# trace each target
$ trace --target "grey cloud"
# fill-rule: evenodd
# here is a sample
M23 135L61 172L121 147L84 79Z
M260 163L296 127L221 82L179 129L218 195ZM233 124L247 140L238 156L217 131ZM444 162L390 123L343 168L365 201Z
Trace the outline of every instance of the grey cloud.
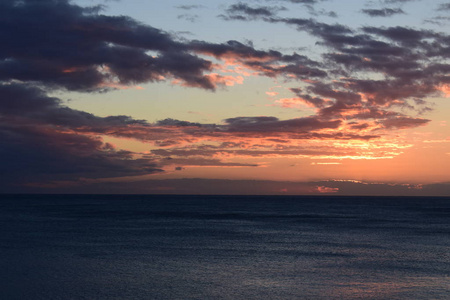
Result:
M346 123L353 130L370 129L364 120L372 119L381 127L388 130L416 127L427 124L430 120L410 117L387 109L395 106L403 108L424 106L426 97L438 94L437 85L450 82L449 76L450 68L445 59L450 57L450 38L443 33L404 27L364 27L358 30L339 24L327 24L311 19L276 17L281 7L252 7L241 3L230 6L230 15L239 16L246 20L255 19L292 26L317 38L319 45L325 46L324 62L318 62L298 54L287 55L274 50L256 50L253 45L234 41L222 43L210 43L203 41L179 41L166 32L140 23L128 17L114 17L101 15L98 7L82 8L67 1L25 1L19 6L16 1L6 0L0 3L0 38L6 42L0 49L0 132L2 143L0 154L5 163L0 170L23 182L37 175L49 180L57 178L71 179L83 177L93 178L140 175L160 172L160 157L135 158L135 153L115 150L112 146L102 142L96 135L128 137L151 142L173 154L180 144L199 138L208 138L222 141L239 137L271 137L274 141L285 139L357 139L368 140L379 137L375 134L365 135L336 131ZM214 69L213 63L206 56L211 56L218 60L231 58L260 75L293 77L307 82L307 88L291 88L292 93L319 109L316 116L283 120L273 117L241 117L229 118L221 125L166 119L152 124L125 116L100 117L63 106L61 100L46 94L49 89L64 89L88 92L105 89L110 82L129 85L175 78L186 86L214 90L217 86L206 74ZM318 152L284 148L281 141L275 148L252 152L247 150L228 149L233 146L223 144L219 149L194 149L198 154L221 150L246 155L284 154L303 153L307 155ZM201 165L228 165L220 160L189 161ZM382 78L375 80L360 76L360 71L370 71ZM310 5L319 1L292 0L289 2ZM326 133L322 129L336 129ZM180 8L191 9L193 5ZM389 1L395 3L408 1Z
M438 10L440 11L444 10L445 11L450 10L450 3L443 3L439 5Z
M416 127L424 125L429 122L431 121L427 119L417 118L406 117L402 116L402 117L391 118L384 120L380 122L386 129L399 128L407 128Z
M133 159L130 152L124 151L116 151L108 144L102 143L98 138L73 133L55 130L45 126L9 124L2 122L0 126L0 137L2 141L0 152L1 159L0 170L1 174L8 174L8 178L3 178L3 184L24 184L38 180L42 182L57 180L75 180L81 178L98 178L122 176L131 176L149 174L161 172L156 163L147 159Z
M416 1L421 1L419 0L384 0L383 2L387 4L391 4L404 3Z
M307 132L327 128L337 128L341 124L341 120L322 121L314 117L309 117L286 120L280 120L274 117L237 117L233 118L225 119L228 128L227 131L232 132Z
M177 18L179 19L183 19L193 23L197 21L199 18L199 16L194 14L181 14L183 15L178 15Z
M402 9L398 8L393 9L389 8L385 8L381 9L363 9L362 12L372 17L388 17L399 14L405 14L405 13Z
M297 4L315 4L321 1L319 0L285 0L285 1Z
M291 88L290 90L294 93L299 97L303 99L308 103L318 108L323 108L327 102L324 98L316 97L314 97L307 93L305 93L299 88Z
M177 119L166 118L168 119L161 120L156 122L156 125L159 126L167 126L186 127L191 126L200 127L203 125L199 123L194 123L186 121L176 120Z
M148 125L146 121L133 119L127 116L119 116L99 117L86 112L72 109L61 105L61 100L57 98L48 96L43 90L36 87L19 84L0 84L0 115L5 120L13 120L17 122L36 124L61 126L73 129L83 127L89 127L93 132L97 128L134 125Z
M128 17L123 16L117 17L101 15L95 10L74 5L67 1L25 1L20 5L16 5L14 0L5 0L0 5L0 39L9 41L0 50L0 80L18 80L38 83L51 87L82 91L91 91L97 89L112 81L117 81L122 84L133 84L160 80L161 76L178 78L188 85L213 90L216 86L203 74L211 69L211 62L207 61L187 52L184 44L176 41L166 32L140 23ZM156 56L148 55L147 50L158 52Z
M335 195L374 196L440 196L449 197L450 183L446 182L420 185L421 189L416 189L413 184L346 181L329 180L327 181L305 181L301 182L289 181L251 180L229 180L223 179L185 178L183 179L147 180L128 182L121 184L114 182L109 182L93 183L88 185L56 189L57 192L64 193L79 192L86 193L133 193L144 194L155 193L159 194L163 193L168 194L192 194L196 195L201 194L209 195L213 194L230 195L295 195L316 194L320 193L318 187L325 187L333 190ZM42 192L46 189L27 188L26 191L31 192Z
M230 6L226 9L226 12L230 15L240 14L241 13L247 16L251 16L266 17L273 16L277 11L282 10L285 8L275 7L269 7L265 6L255 7L251 7L248 5L244 3L237 3L239 4L234 4Z
M17 184L24 184L38 177L43 181L48 180L72 180L83 177L92 178L150 174L162 171L153 160L133 158L133 153L126 151L115 150L110 144L104 143L96 136L81 134L85 131L92 133L102 133L106 128L110 130L115 127L124 128L131 126L148 126L147 122L123 116L100 117L81 111L62 106L58 98L50 97L41 89L20 84L1 84L0 89L0 137L2 144L0 155L2 162L0 169L1 174L9 174L8 180Z
M282 23L293 26L298 30L307 32L319 39L317 43L325 46L330 50L323 55L329 66L322 65L313 72L301 74L297 73L297 78L321 78L332 79L334 75L348 78L331 81L326 80L321 83L311 83L305 92L297 95L320 109L319 115L328 118L338 117L351 110L362 109L377 113L379 105L400 106L413 109L417 103L416 99L422 99L438 93L437 87L441 84L447 82L447 64L441 63L436 60L429 60L430 57L445 58L449 56L450 38L446 35L428 30L419 30L402 26L392 27L371 27L367 26L357 30L338 24L331 24L322 23L312 19L296 18L283 18L272 16L259 19L272 23ZM366 71L378 73L385 78L377 81L362 80L353 74L357 71ZM252 62L254 67L261 65L260 69L268 76L273 75L276 71L258 62ZM364 103L358 93L369 93L368 103ZM332 98L332 103L325 108L323 98ZM292 65L282 71L294 74ZM421 112L430 108L418 107L417 111ZM351 81L351 86L345 85Z
M204 7L203 5L178 5L180 6L176 6L176 8L184 10L189 10L201 8L205 8Z
M320 68L320 63L312 60L305 56L296 54L289 55L285 55L277 51L271 50L268 51L256 50L252 46L243 44L237 41L231 41L221 44L213 44L201 41L192 41L189 45L190 49L197 52L210 54L218 58L225 58L230 57L239 61L248 68L255 70L266 76L272 77L289 75L293 75L298 78L324 77L328 74ZM289 64L279 65L284 62Z
M367 33L378 35L389 39L393 41L398 42L406 46L410 46L423 47L426 45L423 40L426 39L432 39L441 38L440 34L427 30L418 30L411 28L399 26L394 27L363 27L363 31Z
M188 157L189 155L188 153L184 158L180 158L176 157L171 159L172 160L167 161L169 164L182 165L184 166L181 170L185 167L192 166L203 166L226 167L258 167L258 164L243 163L229 162L224 162L219 159L206 158L202 157ZM155 150L151 152L154 154L173 155L173 151L169 151L165 152L161 149L161 151Z

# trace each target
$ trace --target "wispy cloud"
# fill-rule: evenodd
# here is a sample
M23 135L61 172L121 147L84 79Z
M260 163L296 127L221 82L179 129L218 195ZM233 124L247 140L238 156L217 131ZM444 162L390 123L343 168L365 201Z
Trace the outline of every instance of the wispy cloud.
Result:
M204 6L202 5L198 5L192 4L194 5L180 5L175 7L182 10L191 10L195 9L204 8Z
M405 13L402 9L398 8L393 9L391 8L384 8L382 9L363 9L362 11L363 13L372 17L388 17L399 14L405 14Z
M439 5L438 10L440 11L444 10L445 11L450 10L450 3L443 3Z

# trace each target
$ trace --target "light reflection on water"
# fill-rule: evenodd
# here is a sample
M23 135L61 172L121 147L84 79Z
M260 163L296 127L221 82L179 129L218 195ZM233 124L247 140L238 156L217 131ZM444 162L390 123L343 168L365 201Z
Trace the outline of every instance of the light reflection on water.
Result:
M0 203L0 288L4 299L450 299L450 199L438 198L370 198L246 197L50 196L5 197Z
M394 278L389 282L350 282L337 287L330 293L345 299L444 299L449 297L450 290L448 290L449 278L431 277L424 277L420 278L414 277L408 277L404 278ZM430 292L423 292L429 288Z

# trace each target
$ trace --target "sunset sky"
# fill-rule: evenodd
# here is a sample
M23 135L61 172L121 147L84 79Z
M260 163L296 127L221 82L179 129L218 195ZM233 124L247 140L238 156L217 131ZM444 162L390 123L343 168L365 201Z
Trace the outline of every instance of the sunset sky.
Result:
M195 1L1 0L0 5L0 127L0 193L75 193L280 194L393 195L450 195L450 2L443 0L270 0L235 1L201 0Z

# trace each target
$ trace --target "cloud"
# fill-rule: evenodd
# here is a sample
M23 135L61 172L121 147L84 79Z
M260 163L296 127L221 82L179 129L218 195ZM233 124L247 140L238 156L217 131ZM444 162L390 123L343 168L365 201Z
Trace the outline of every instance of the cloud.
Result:
M399 26L393 27L366 26L356 29L338 23L329 24L312 19L278 17L278 13L286 9L281 6L251 6L246 3L232 4L226 10L225 20L263 21L272 24L284 24L311 35L318 42L314 45L315 59L296 53L286 54L279 51L256 49L251 42L228 41L219 43L196 40L179 39L165 31L141 23L129 17L102 15L100 7L84 8L65 0L19 1L7 0L0 3L0 34L5 43L0 49L0 155L5 162L0 168L2 174L11 174L9 182L24 184L38 177L44 181L93 179L157 174L170 165L172 170L186 166L253 167L262 165L251 162L233 161L235 157L272 157L383 158L395 156L381 138L391 130L412 128L426 124L431 120L408 116L405 111L427 112L426 99L446 92L448 84L450 38L444 33ZM100 92L141 83L162 81L212 91L220 87L242 84L247 76L263 76L285 80L298 86L288 89L294 96L273 100L287 107L302 103L312 108L312 116L282 119L272 116L231 116L218 125L167 118L153 123L123 115L102 117L65 106L60 99L48 95L54 91ZM143 153L120 150L103 141L109 137L134 139L148 144L150 151ZM377 154L353 148L344 141L371 142L381 149ZM319 16L329 12L316 9L314 0L291 0L287 2L305 5L311 14ZM384 8L379 10L365 10L366 15L387 15L403 13L401 9ZM323 184L308 185L308 191L341 191L341 188ZM195 5L180 5L177 9L188 10L201 8ZM181 18L188 19L196 15L182 14ZM385 1L393 4L407 1Z
M226 20L245 20L258 17L267 17L274 16L278 11L285 10L285 7L270 7L266 6L252 7L244 3L234 4L229 6L226 10L227 15L222 15L221 17Z
M404 3L416 1L421 1L419 0L384 0L383 2L387 4L391 4Z
M100 15L96 9L79 7L67 1L26 1L16 6L16 1L8 0L0 3L0 17L2 21L2 37L9 42L0 51L0 80L18 80L39 83L50 87L81 91L92 91L116 83L127 85L145 82L159 81L163 78L173 78L181 80L187 85L212 90L216 86L203 74L211 71L212 63L187 52L184 44L173 39L171 35L161 30L139 23L131 18ZM147 51L154 51L157 55L151 55Z
M440 4L437 10L440 11L444 10L445 11L450 10L450 3L444 3Z
M320 130L337 128L341 124L340 120L321 120L313 117L281 120L275 117L239 117L226 119L223 125L196 123L172 119L164 119L153 124L126 116L100 117L64 106L60 99L48 96L45 91L37 87L18 83L5 83L0 86L1 133L4 146L1 156L9 161L1 167L4 172L11 174L10 179L23 184L28 183L36 176L47 182L57 179L74 180L81 178L104 178L153 174L161 172L166 165L188 166L255 167L259 164L227 161L223 161L223 154L228 153L230 157L243 156L247 157L313 155L336 155L336 151L328 150L278 146L272 140L267 146L258 146L262 137L267 138L280 136L297 139L343 139L374 138L374 136L362 136L338 134L322 134ZM103 142L101 136L110 136L131 138L152 143L161 149L151 151L152 155L144 155L127 151L116 150L112 145ZM226 142L214 148L205 148L201 143L208 140L227 141L242 138L247 139L258 138L248 146L256 149L240 150L234 149L240 145ZM355 155L341 149L339 155ZM176 148L188 143L190 148ZM168 148L164 153L162 147Z
M386 129L397 128L409 128L413 127L422 126L431 121L429 120L420 118L402 117L398 117L394 118L391 118L384 120L380 122Z
M230 41L220 44L213 44L202 41L193 41L189 43L190 49L201 54L213 56L217 59L225 60L228 65L237 65L255 72L260 75L269 77L286 76L300 79L319 78L327 77L327 73L321 69L319 63L305 56L296 54L288 55L284 55L277 51L271 50L267 51L257 50L250 45L246 45L236 41Z
M88 178L102 178L122 176L153 174L162 171L153 160L133 158L133 153L126 151L115 150L111 145L104 143L98 138L54 129L42 126L38 127L30 125L11 125L1 122L0 127L0 136L2 143L0 154L2 161L0 168L1 174L8 174L8 178L3 178L3 184L8 185L26 184L38 180L42 182L54 180L73 180L81 177Z
M337 193L339 190L339 188L333 188L325 186L318 186L317 189L319 193Z
M177 157L166 161L168 165L183 165L182 169L180 167L176 167L177 170L182 170L186 167L258 167L258 164L243 163L231 162L225 162L218 159L199 157L187 157L183 158ZM159 152L155 152L155 154L157 153Z
M268 76L281 72L290 74L300 79L319 77L332 79L334 74L350 78L344 80L352 80L362 82L354 72L371 72L376 73L385 78L377 81L377 85L388 87L391 94L380 88L373 105L378 104L384 105L388 103L413 106L406 102L425 98L438 92L440 86L446 79L448 65L439 63L438 60L427 60L431 57L444 59L448 58L448 51L444 50L448 47L448 36L428 30L419 30L401 26L391 27L374 27L366 26L357 31L345 26L338 24L331 25L310 19L294 18L283 18L272 16L259 19L271 23L283 23L293 26L298 30L307 32L318 39L318 43L327 47L331 51L326 51L322 56L329 62L328 66L322 65L316 65L313 70L305 68L305 64L294 73L291 66L282 68L272 68L259 62L255 62L247 65L261 71ZM401 99L396 99L395 94L399 94L402 90ZM337 80L333 81L329 86L337 86ZM307 99L306 92L300 98ZM319 99L313 95L309 94L310 98ZM341 85L345 87L345 81Z
M93 131L97 128L112 127L134 125L147 125L146 121L133 119L127 116L119 116L99 117L89 113L69 108L61 105L61 100L57 98L47 96L46 92L38 87L15 83L9 84L0 84L0 114L4 120L1 121L11 120L15 123L20 124L32 124L60 126L62 128L69 128L73 129L90 127Z
M324 98L311 96L309 93L305 93L299 88L291 88L290 90L296 94L299 98L303 102L308 105L319 108L323 108L326 104L330 102L330 101Z
M232 132L309 132L321 129L328 128L334 129L340 126L341 122L340 120L323 121L317 118L313 117L300 118L287 120L280 120L275 117L236 117L224 120L227 124L227 131Z
M63 179L72 179L82 177L92 178L150 174L157 173L162 171L153 160L135 157L134 153L128 151L116 150L111 144L105 143L96 135L81 134L85 131L93 133L101 131L105 128L124 127L136 125L141 126L147 126L146 122L125 116L98 117L88 113L62 106L59 99L52 97L48 97L44 91L36 87L25 86L21 84L1 84L0 89L0 137L2 144L0 155L2 162L0 170L3 174L9 174L8 178L3 180L24 184L37 178L42 180Z
M442 26L449 22L450 21L450 17L446 16L437 16L430 19L428 19L424 20L424 23L427 23Z
M322 0L285 0L285 1L297 4L315 4L321 1L324 1Z
M183 19L193 23L197 21L199 18L199 16L194 14L182 14L177 16L178 19Z
M388 8L385 8L381 9L363 9L362 12L372 17L389 17L398 14L405 14L405 13L402 9L398 8L394 9Z
M414 189L417 185L402 183L387 183L365 182L351 180L343 181L309 181L304 182L259 180L226 180L222 179L188 178L184 179L147 180L135 180L127 182L125 186L113 181L82 181L79 185L71 186L46 188L42 186L28 186L21 189L26 192L44 192L49 191L63 193L91 193L95 192L108 193L163 194L197 194L245 195L321 195L320 191L331 192L335 195L362 196L440 196L449 197L450 183L446 182L434 184L423 184L420 189Z
M175 7L182 10L189 10L201 8L205 8L204 7L203 5L180 5Z

